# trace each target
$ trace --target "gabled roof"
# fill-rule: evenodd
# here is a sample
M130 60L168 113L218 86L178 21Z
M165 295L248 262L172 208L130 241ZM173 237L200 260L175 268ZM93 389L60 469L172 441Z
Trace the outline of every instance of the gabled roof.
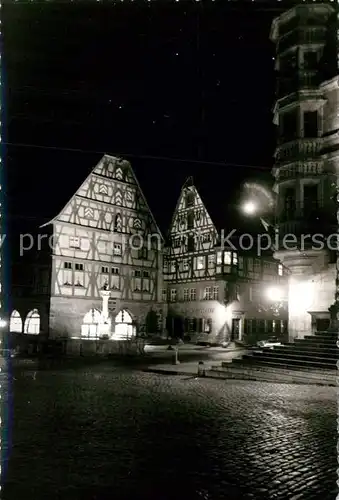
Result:
M157 231L163 240L162 234L158 226L151 210L141 187L135 175L131 165L128 161L121 158L121 157L105 154L96 165L89 173L81 184L75 191L64 206L53 219L46 223L40 227L44 227L58 220L58 219L63 212L77 194L89 181L92 175L93 174L97 174L102 175L104 165L107 161L112 162L118 162L122 165L127 166L129 175L137 187L145 205L147 208L152 219L152 221Z
M216 182L215 177L206 173L203 175L197 175L188 177L182 186L171 220L171 222L165 235L169 235L170 230L181 199L184 189L188 187L193 187L198 194L202 202L216 229L219 239L223 234L224 239L232 230L235 230L234 235L235 242L241 234L247 234L256 235L265 232L259 217L252 218L244 215L241 210L241 189L239 188L238 192L234 190L230 191L232 184L225 186L225 193ZM265 176L271 176L268 170Z

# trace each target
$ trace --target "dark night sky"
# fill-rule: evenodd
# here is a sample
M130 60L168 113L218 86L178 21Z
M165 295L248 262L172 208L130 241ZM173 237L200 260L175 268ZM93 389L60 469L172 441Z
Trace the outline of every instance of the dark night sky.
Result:
M192 175L212 216L222 221L234 216L239 187L245 178L259 178L269 173L272 163L275 132L272 123L272 108L274 100L274 48L269 39L270 23L281 5L273 1L254 3L207 2L203 4L190 2L149 3L137 1L119 4L87 2L71 4L49 3L5 4L2 14L6 100L7 181L8 207L11 215L36 217L37 225L57 214L104 152L123 155L130 160L154 214L162 230L166 231L182 185L188 175ZM170 161L171 157L185 161Z

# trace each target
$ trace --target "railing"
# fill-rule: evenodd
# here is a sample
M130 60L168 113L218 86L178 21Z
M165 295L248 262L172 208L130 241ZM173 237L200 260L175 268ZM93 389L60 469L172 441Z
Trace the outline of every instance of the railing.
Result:
M322 144L322 139L318 138L298 138L283 144L279 145L276 150L275 155L277 165L278 164L293 160L297 162L298 161L302 161L308 159L315 159L319 156ZM303 167L302 165L298 165L298 169ZM321 166L317 165L315 171ZM299 173L304 173L301 169Z
M297 237L302 235L313 234L320 234L324 236L332 234L336 232L336 221L334 215L332 219L329 217L324 220L323 218L312 218L301 220L302 218L298 217L298 219L282 220L277 221L277 226L279 233L280 238L287 234L292 234Z
M276 95L277 99L282 99L284 96L295 93L301 89L314 89L318 88L320 78L317 70L308 70L299 68L295 68L289 73L291 74L281 72L278 76L277 80Z
M300 26L296 29L287 34L283 38L278 41L277 48L277 52L281 53L292 47L296 45L315 44L313 43L321 44L325 44L326 32L326 28L319 26L315 26L310 29L310 27L306 25L304 26Z
M322 164L314 163L316 164L299 164L291 166L281 167L276 169L276 182L280 182L285 180L292 179L299 177L309 177L320 175L325 173Z

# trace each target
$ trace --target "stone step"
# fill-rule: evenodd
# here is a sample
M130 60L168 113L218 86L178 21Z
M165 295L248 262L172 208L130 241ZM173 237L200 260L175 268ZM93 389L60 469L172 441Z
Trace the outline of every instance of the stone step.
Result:
M339 349L319 349L307 350L301 348L297 349L286 347L276 347L270 351L263 349L262 353L267 355L282 356L286 356L286 358L290 356L296 356L310 358L319 358L332 359L339 360ZM253 352L253 356L260 353Z
M334 344L337 342L338 338L335 337L331 338L324 338L321 336L314 336L312 341L310 342L317 342L329 344ZM308 341L310 340L305 338L304 341Z
M281 349L291 349L289 350L297 349L322 351L327 352L325 351L332 352L339 352L339 348L338 348L337 344L329 345L325 345L317 346L311 343L312 344L304 343L296 343L298 344L292 343L283 344L279 346L274 347L274 350Z
M293 356L297 355L301 356L305 356L331 358L338 360L339 358L339 349L324 349L306 348L298 347L300 348L286 347L275 347L273 351L277 354L284 354L287 358L289 355Z
M307 364L290 366L283 363L277 363L279 362L271 363L268 361L257 361L255 364L245 360L238 359L228 363L223 361L220 366L226 368L230 366L234 366L237 367L241 366L245 366L253 368L257 367L261 369L266 368L267 370L272 369L278 368L287 369L293 369L291 370L310 372L315 371L333 373L338 371L332 367L334 366L327 367L329 366L323 367L316 367L312 365Z
M336 364L336 360L333 360L333 362L317 358L311 358L308 360L294 359L281 357L267 356L267 357L258 355L254 356L249 355L245 355L240 359L235 359L231 362L236 364L240 363L259 364L282 365L285 367L310 366L316 368L333 369L337 369Z
M261 366L257 367L247 366L234 366L231 362L229 365L224 367L218 366L212 366L207 375L209 377L223 379L254 380L279 383L291 383L310 384L336 386L336 375L333 371L315 370L294 370L277 367Z
M276 357L287 359L296 359L308 361L313 360L318 360L326 362L335 363L338 361L338 357L334 355L327 356L323 356L323 353L317 352L312 353L300 351L298 352L280 352L275 349L272 351L266 351L264 350L260 353L256 353L245 355L244 358L247 359L247 355L252 358L263 357L278 358Z
M332 344L330 343L335 343L337 339L334 337L329 338L321 336L310 335L306 335L303 339L295 339L295 343L297 341L308 341L318 343L316 342L323 343L327 343Z
M328 346L328 347L337 345L337 341L335 339L331 340L322 340L317 337L312 337L310 338L301 339L297 339L292 343L294 344L313 345L318 345L319 347L324 346Z

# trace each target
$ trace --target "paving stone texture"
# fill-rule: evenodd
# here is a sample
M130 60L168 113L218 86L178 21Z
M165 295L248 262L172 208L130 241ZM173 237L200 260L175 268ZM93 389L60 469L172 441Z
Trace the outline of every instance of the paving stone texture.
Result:
M201 379L191 376L164 376L125 368L116 368L108 364L74 370L18 373L12 383L13 397L12 428L5 438L4 447L9 449L1 498L5 500L28 498L49 500L56 499L172 500L267 499L336 499L337 439L337 390L333 387L302 386L256 382ZM12 447L8 442L12 434Z

